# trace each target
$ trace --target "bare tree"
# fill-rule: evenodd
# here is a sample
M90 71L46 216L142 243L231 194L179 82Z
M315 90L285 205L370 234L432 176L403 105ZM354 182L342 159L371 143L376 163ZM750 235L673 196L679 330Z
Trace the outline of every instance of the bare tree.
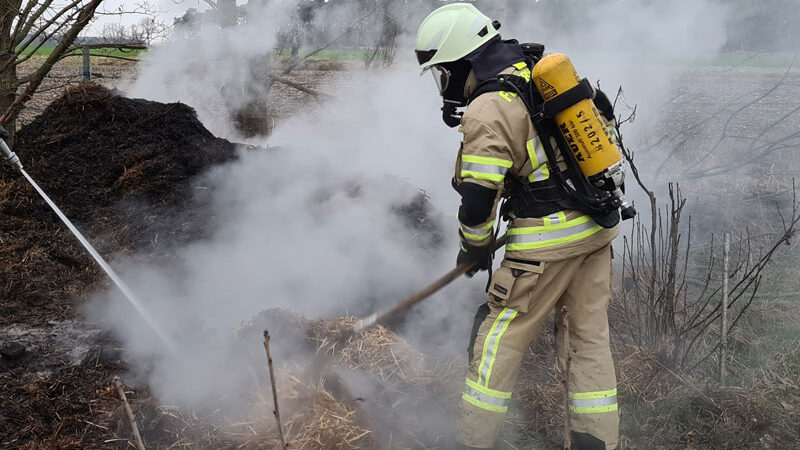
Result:
M101 36L103 40L121 42L128 39L128 33L124 25L114 23L112 24L105 24L101 32Z
M112 11L99 11L104 0L67 0L63 4L52 0L10 0L0 5L0 124L5 125L13 137L15 132L17 116L40 86L55 64L65 58L76 54L78 37L97 15L118 15L130 13L137 13L152 16L152 5L146 2L137 4L134 10L130 11L119 9ZM35 69L29 74L19 77L19 66L24 63L35 64ZM50 50L43 59L33 59L35 54L46 47ZM125 47L125 43L109 44L115 47ZM145 48L138 44L131 47L138 49Z
M19 112L37 89L54 64L63 56L94 16L103 0L74 0L64 4L56 3L52 0L10 0L0 4L0 112L0 121L13 133L15 129L15 121ZM33 73L22 78L18 77L18 66L32 57L36 52L46 44L56 44L52 51Z
M365 46L364 51L364 61L367 68L371 67L377 58L384 66L390 66L394 61L396 54L396 42L401 30L397 19L392 15L388 9L388 5L384 4L384 10L378 14L378 20L381 22L376 31L378 36L373 46Z
M154 17L144 17L135 25L138 27L142 43L149 46L167 37L171 28L167 23L158 20Z
M121 24L105 24L102 30L101 36L103 40L113 46L120 44L148 46L157 40L165 38L169 32L170 28L166 23L159 21L154 17L143 17L138 23L125 26Z

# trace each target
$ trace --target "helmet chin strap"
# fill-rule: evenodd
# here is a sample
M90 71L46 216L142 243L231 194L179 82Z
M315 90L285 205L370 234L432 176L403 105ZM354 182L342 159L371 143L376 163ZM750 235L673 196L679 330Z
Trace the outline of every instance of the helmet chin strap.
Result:
M444 99L444 104L441 109L443 113L442 117L445 124L452 128L461 125L461 119L464 113L457 110L457 108L465 106L465 103L460 102L451 100Z

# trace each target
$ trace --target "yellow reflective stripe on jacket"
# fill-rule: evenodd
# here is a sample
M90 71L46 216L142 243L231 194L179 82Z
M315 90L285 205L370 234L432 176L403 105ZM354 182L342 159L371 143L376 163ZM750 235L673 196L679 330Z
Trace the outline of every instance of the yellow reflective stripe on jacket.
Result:
M520 71L519 76L526 80L524 81L530 82L531 72L526 63L524 62L520 62L513 65L513 67L514 67Z
M517 311L510 308L504 308L495 320L484 342L482 357L478 371L478 383L488 388L488 386L501 338L506 331L510 323L517 316Z
M493 220L485 225L478 227L469 227L460 222L460 228L464 237L472 241L481 241L489 237L493 234L495 221Z
M495 390L485 387L469 379L466 379L466 386L462 398L469 403L486 410L503 413L507 411L509 406L512 393Z
M507 251L516 251L543 248L562 244L579 240L592 235L599 231L603 228L594 222L589 216L585 215L562 223L532 227L527 227L513 228L509 229L506 247Z
M474 163L490 165L494 165L506 168L509 168L513 166L513 162L505 159L493 157L480 156L472 155L462 155L462 162Z
M466 178L470 177L476 179L494 181L503 181L509 168L513 166L513 162L508 160L492 157L469 155L462 155L461 160L461 177Z
M542 181L548 179L550 175L546 157L541 140L537 137L536 139L527 141L526 145L530 161L531 161L532 171L527 180L530 182Z
M570 393L571 401L571 411L575 413L582 414L601 413L614 411L618 410L617 395L617 389L603 391L587 392Z

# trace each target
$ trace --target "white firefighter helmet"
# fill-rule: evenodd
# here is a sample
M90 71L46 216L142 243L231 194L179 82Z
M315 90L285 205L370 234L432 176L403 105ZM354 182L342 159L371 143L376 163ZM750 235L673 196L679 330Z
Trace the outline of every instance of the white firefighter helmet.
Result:
M421 68L425 70L435 65L459 60L489 41L498 34L499 24L495 23L471 4L465 3L452 3L434 10L422 22L417 33L416 46L416 53Z
M447 88L452 74L450 70L442 65L460 60L498 35L499 22L494 22L472 5L467 3L452 3L434 10L422 22L417 33L416 46L416 54L419 63L424 72L431 69L439 90L442 95Z

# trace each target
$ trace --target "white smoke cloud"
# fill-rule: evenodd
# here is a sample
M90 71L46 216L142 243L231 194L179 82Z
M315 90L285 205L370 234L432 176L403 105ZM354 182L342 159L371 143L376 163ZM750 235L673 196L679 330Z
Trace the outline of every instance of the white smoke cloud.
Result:
M454 231L457 196L449 187L459 134L442 129L434 85L428 77L420 78L416 69L410 68L356 74L342 100L322 106L309 116L290 119L278 127L269 144L279 147L266 151L242 151L240 161L213 170L202 183L214 191L214 209L222 223L218 232L210 239L179 250L180 268L130 267L123 271L142 298L150 300L148 307L179 340L181 359L160 352L160 345L131 316L123 299L99 300L106 318L122 335L130 352L141 358L160 357L150 380L157 393L169 402L197 404L197 400L210 400L219 393L218 366L227 357L234 327L265 309L282 307L316 319L354 312L364 314L407 296L453 266L455 257L455 232L445 234L444 249L423 249L394 208L409 203L424 189L434 207L432 220L443 222L445 231ZM441 297L456 296L456 300L433 299L428 308L459 312L462 324L460 335L466 336L473 306L480 302L483 279L460 283ZM434 326L446 316L440 312L424 322Z
M601 87L613 101L619 87L624 88L626 100L632 105L638 105L636 123L623 129L627 144L637 148L653 136L652 129L659 126L665 114L663 103L674 95L678 76L693 68L696 61L710 58L718 52L726 40L726 24L730 15L730 8L719 2L711 0L686 1L636 1L605 2L589 5L584 2L559 2L558 21L547 20L533 8L528 12L514 16L508 28L518 36L545 43L548 50L565 53L570 56L580 76L589 78L593 83L599 79ZM645 175L653 175L648 164L641 164ZM625 113L621 107L617 113Z
M233 344L231 329L264 309L282 307L314 318L385 307L453 267L456 251L455 214L459 199L449 186L460 135L441 124L440 102L430 77L420 78L414 65L402 64L394 69L351 73L337 95L341 97L315 109L314 113L280 123L268 143L281 149L242 152L239 161L214 169L203 182L211 189L220 230L208 239L177 250L179 264L168 267L141 267L129 264L121 271L152 312L179 342L179 355L169 355L113 292L100 295L91 308L93 315L119 334L133 358L154 360L147 379L162 401L196 406L216 400L220 393L220 365L228 358ZM601 79L610 95L620 83L643 115L656 110L677 70L677 62L717 48L724 40L720 8L704 0L591 6L591 15L608 19L585 24L580 34L567 35L534 18L510 24L503 37L545 41L549 49L569 53L582 76ZM266 8L260 19L243 26L201 30L195 39L176 39L152 52L131 95L162 101L182 101L197 108L200 118L209 129L224 136L233 134L230 119L213 105L245 101L224 86L241 85L249 77L241 69L249 59L263 56L274 44L273 32L285 17L286 10ZM464 349L471 316L482 297L483 275L471 280L461 279L422 307L415 330L435 345L447 342ZM441 248L420 248L411 231L391 209L414 199L420 188L426 192L445 231Z
M287 22L294 9L291 2L279 1L262 4L251 2L252 6L241 9L244 23L236 25L237 20L232 12L206 12L205 17L191 24L177 28L167 43L155 47L146 55L136 81L128 93L132 97L140 97L162 102L184 102L195 108L201 121L217 136L229 137L238 135L230 120L230 111L242 106L254 96L267 96L263 75L267 70L268 56L277 43L276 30Z

